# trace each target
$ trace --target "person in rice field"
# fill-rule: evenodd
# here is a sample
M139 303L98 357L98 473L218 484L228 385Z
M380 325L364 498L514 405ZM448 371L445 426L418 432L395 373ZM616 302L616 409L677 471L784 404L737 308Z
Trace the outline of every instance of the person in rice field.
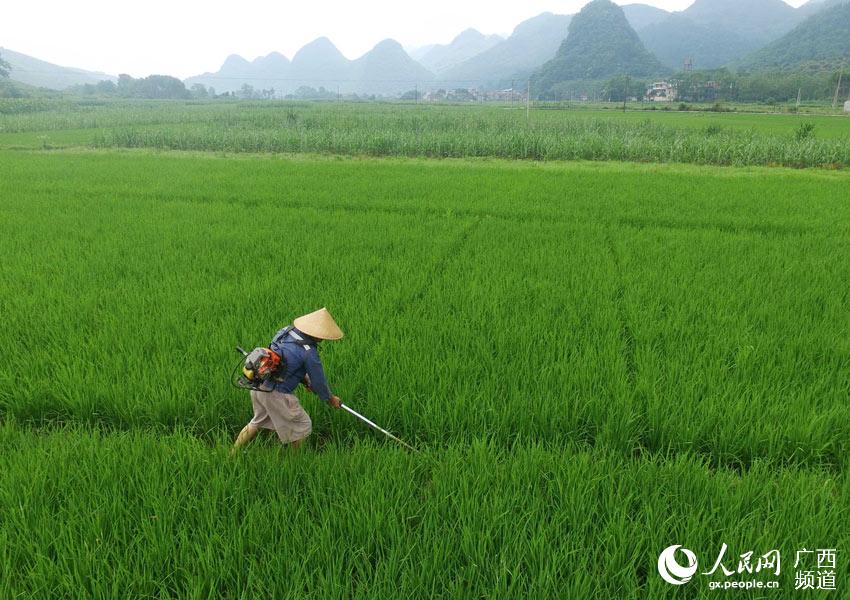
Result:
M253 407L253 418L238 434L233 449L233 453L255 438L260 429L274 430L283 444L289 443L295 448L299 448L312 431L311 419L293 392L298 385L302 384L334 408L339 409L342 401L332 393L328 385L318 350L319 344L325 340L340 340L344 334L325 307L295 319L291 325L278 331L269 347L285 362L286 370L272 382L269 391L250 390L250 395Z

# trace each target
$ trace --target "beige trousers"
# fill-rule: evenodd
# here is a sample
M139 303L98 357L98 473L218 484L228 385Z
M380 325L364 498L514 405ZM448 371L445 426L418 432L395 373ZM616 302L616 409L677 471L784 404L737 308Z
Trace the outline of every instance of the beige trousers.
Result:
M312 423L310 418L295 395L276 391L262 392L253 390L250 392L254 414L249 426L274 430L282 443L294 442L308 437L312 430Z

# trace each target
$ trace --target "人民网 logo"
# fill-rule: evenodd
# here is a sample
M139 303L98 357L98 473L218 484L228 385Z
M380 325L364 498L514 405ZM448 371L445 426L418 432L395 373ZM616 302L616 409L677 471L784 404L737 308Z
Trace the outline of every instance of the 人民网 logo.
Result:
M666 582L676 585L682 585L689 582L698 569L697 559L695 554L691 550L684 548L680 545L672 545L663 550L660 555L658 561L658 570L660 575ZM676 553L680 549L688 564L683 565L678 562L676 558Z

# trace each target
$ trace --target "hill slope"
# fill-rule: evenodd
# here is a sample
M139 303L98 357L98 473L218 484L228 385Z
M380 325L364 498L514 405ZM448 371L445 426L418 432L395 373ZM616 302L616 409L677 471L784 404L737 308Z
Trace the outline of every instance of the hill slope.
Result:
M351 79L350 68L350 62L335 46L327 37L320 37L301 48L294 56L291 63L287 89L294 89L302 85L314 87L336 85L341 81Z
M487 50L505 40L497 35L486 36L474 29L467 29L456 37L450 44L431 46L418 60L426 68L438 75Z
M621 75L648 77L664 71L663 66L643 45L638 36L626 20L623 10L609 0L593 0L571 21L568 36L559 49L555 58L545 64L535 75L534 84L539 93L544 93L560 82L582 80L599 80Z
M662 9L652 6L644 4L630 4L621 6L629 23L633 29L637 30L662 21L668 17L671 13Z
M788 32L804 18L799 12L782 0L696 0L681 14L696 23L711 28L719 33L725 31L734 33L751 41L757 45L767 43Z
M442 73L440 79L451 85L482 85L509 82L512 77L523 78L527 76L546 61L552 58L567 34L571 17L547 12L520 23L509 37L488 50Z
M724 27L700 24L680 13L674 13L662 21L649 25L638 31L639 36L645 47L657 57L667 68L681 70L686 59L691 58L697 68L716 68L741 58L758 48L759 44L750 38L746 38Z
M36 87L42 87L57 90L63 90L75 85L88 84L95 84L100 81L105 80L117 81L116 77L103 73L89 71L56 65L33 57L0 47L0 56L11 65L10 79L19 82Z
M371 50L353 62L350 69L351 76L353 80L350 86L347 82L341 84L341 88L361 93L390 94L407 91L434 79L434 75L420 64L415 61L407 54L399 43L394 40L387 39L379 43Z
M848 0L810 0L798 8L798 13L805 18L825 9L827 9L840 4Z
M686 58L692 58L697 68L714 68L736 62L784 35L808 17L825 8L843 0L812 0L796 10L781 0L696 0L693 4L681 13L674 13L664 20L636 28L643 43L668 67L681 69Z
M740 66L753 70L810 66L830 69L845 63L850 57L850 1L845 1L822 10L810 17L786 35L750 56L741 62Z

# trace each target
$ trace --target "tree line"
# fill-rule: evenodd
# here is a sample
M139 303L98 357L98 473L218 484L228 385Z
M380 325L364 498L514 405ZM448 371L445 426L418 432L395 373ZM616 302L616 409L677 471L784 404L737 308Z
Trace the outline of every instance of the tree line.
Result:
M837 88L840 97L846 99L850 91L850 69L839 72L809 71L781 71L733 72L724 68L719 69L682 72L664 79L675 86L678 101L699 103L723 101L732 102L775 104L797 100L798 93L803 100L833 100ZM642 99L652 80L619 76L606 81L590 91L605 100L619 103L627 99ZM552 98L562 100L568 98Z

